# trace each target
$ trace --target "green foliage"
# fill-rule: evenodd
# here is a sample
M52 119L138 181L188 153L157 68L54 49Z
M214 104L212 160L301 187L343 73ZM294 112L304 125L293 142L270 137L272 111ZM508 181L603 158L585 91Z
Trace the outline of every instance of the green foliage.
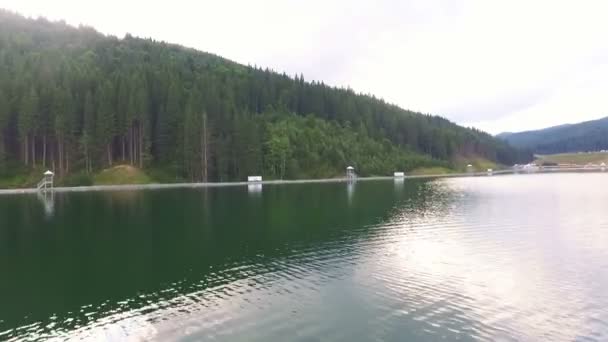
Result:
M172 165L168 166L155 166L151 168L147 168L145 171L148 176L153 183L182 183L187 182L187 179L180 175L181 173Z
M288 159L292 159L292 151L290 141L290 134L297 133L297 131L291 132L297 129L289 126L290 122L288 119L274 124L267 125L268 139L265 143L266 152L265 159L269 167L270 175L283 179L285 175L287 162Z
M364 175L378 175L425 166L444 166L458 156L476 156L505 164L523 161L532 157L483 132L458 126L444 118L407 111L377 98L315 82L306 82L301 75L294 78L268 70L243 66L213 55L173 45L128 36L124 39L104 36L92 30L39 20L31 20L0 10L0 91L5 98L0 97L0 167L7 162L17 162L30 168L41 165L54 168L60 178L77 173L75 184L88 182L80 172L88 174L120 164L163 170L171 179L226 181L244 179L247 175L262 174L272 178L291 178L342 175L345 165L352 164Z
M264 144L264 163L268 168L265 174L275 178L297 178L310 177L314 178L343 176L347 166L354 166L358 174L365 176L378 175L389 175L396 170L408 171L420 167L447 167L447 162L431 158L402 148L398 148L388 141L378 141L371 138L364 132L356 132L349 128L311 116L303 117L292 114L282 115L267 115L260 116L259 120L265 122L266 138Z
M453 170L443 167L421 167L423 168L418 168L413 170L410 174L411 175L444 175L446 174L453 173Z
M73 173L69 175L58 181L58 185L67 187L88 186L93 186L94 182L93 176L83 171Z
M26 188L35 186L41 178L42 173L42 169L38 168L34 169L27 168L21 165L17 165L11 162L7 162L4 171L0 172L0 188Z

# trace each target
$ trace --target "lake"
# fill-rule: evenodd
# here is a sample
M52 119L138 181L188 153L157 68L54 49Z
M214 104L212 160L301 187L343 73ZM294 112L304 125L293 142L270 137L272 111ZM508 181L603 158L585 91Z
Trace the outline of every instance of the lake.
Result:
M0 340L84 339L182 341L383 341L488 340L608 341L608 174L548 174L395 181L360 181L353 184L341 183L276 185L112 192L58 193L45 199L32 195L0 195Z

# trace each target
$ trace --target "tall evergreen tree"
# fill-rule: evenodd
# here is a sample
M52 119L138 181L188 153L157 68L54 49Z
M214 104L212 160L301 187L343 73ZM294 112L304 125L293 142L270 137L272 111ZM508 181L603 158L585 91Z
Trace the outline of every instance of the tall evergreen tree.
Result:
M84 106L84 111L83 130L81 138L81 149L83 154L86 173L92 172L93 165L92 160L92 154L95 149L96 142L95 139L95 122L96 110L93 96L90 90L86 94Z
M158 148L158 159L164 164L169 164L176 159L173 157L178 150L175 145L179 136L179 122L181 119L180 115L182 112L181 100L182 96L177 80L171 79L167 91L166 104L158 118L156 131L158 132L157 142Z
M36 113L38 109L38 96L34 87L30 87L29 92L24 94L20 105L19 118L18 124L19 136L20 136L22 145L23 161L25 165L33 164L35 167L35 157L32 151L35 152L35 133L34 135L35 127Z
M112 85L109 81L106 81L100 91L100 101L98 113L99 119L96 126L96 136L106 157L106 162L108 166L112 166L114 158L113 155L113 144L116 133L116 110L115 103L116 103Z

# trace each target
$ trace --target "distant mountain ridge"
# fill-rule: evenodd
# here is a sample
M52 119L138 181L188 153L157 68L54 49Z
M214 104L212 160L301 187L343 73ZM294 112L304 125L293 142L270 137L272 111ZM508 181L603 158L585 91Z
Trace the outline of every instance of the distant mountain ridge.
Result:
M503 132L498 134L497 133L496 138L500 138L503 139L513 134L516 134L513 132Z
M520 132L516 133L506 132L498 134L496 137L504 140L516 147L529 149L536 153L544 154L574 152L585 151L594 151L608 149L608 117L574 124L566 124L550 127L544 129Z

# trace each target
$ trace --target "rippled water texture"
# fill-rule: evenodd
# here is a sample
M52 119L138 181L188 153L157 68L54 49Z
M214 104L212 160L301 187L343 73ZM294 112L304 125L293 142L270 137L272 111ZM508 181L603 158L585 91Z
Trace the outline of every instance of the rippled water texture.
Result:
M28 195L0 197L0 340L41 339L175 340L270 341L384 341L485 340L608 341L608 174L556 174L552 175L523 175L398 182L388 181L273 186L127 192L58 194L46 199Z

